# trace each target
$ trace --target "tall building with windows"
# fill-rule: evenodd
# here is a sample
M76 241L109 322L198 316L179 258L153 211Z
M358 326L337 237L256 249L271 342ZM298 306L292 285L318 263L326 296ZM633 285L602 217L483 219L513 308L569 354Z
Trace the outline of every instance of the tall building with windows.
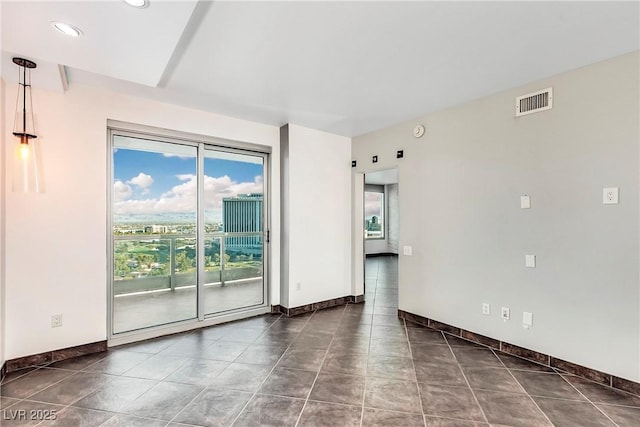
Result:
M149 226L144 226L144 231L145 233L164 234L168 233L169 229L169 227L165 225L153 225Z
M223 222L223 231L245 233L262 232L263 228L263 194L259 193L252 193L248 194L240 194L235 197L224 198L222 210ZM254 236L246 236L228 237L225 242L227 250L241 249L245 251L252 248L260 248L262 244L262 236L256 235Z

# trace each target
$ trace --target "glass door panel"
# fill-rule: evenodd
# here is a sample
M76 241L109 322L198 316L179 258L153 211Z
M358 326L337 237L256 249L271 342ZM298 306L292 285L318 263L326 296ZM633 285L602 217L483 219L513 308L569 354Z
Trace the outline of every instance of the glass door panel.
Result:
M112 333L116 334L179 321L197 318L196 220L197 212L197 147L124 136L113 135L113 189L112 193L113 231L113 274Z
M205 254L209 262L205 262L206 281L203 297L205 316L237 309L263 305L265 301L264 262L264 241L263 237L265 220L264 197L264 180L265 172L263 156L217 150L206 149L204 159Z

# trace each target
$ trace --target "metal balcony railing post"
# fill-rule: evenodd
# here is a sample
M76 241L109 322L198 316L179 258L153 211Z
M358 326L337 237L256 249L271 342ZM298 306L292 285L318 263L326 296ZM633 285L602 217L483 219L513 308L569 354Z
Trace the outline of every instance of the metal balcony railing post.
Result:
M170 283L171 291L174 291L176 286L176 238L171 236L170 241Z
M226 240L224 236L223 235L220 239L220 273L221 287L225 287L225 273L224 275L225 269L226 260L225 257L225 240Z

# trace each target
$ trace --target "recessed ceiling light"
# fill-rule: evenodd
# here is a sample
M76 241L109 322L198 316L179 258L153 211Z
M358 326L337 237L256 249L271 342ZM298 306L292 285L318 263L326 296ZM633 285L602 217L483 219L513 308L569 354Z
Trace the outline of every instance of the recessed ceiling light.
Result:
M146 0L124 0L127 4L133 7L138 8L143 8L147 6L148 5L148 1Z
M55 21L51 22L51 26L62 33L69 36L75 37L79 37L82 33L80 29L70 24L62 22Z

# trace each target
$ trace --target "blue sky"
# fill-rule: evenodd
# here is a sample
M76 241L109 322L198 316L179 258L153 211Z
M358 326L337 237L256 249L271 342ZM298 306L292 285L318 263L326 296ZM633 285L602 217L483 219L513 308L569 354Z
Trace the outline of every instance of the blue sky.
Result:
M152 177L154 182L145 197L158 197L180 183L177 175L196 174L196 157L191 158L175 156L168 157L160 153L123 149L114 149L114 180L126 182L139 175L141 172ZM257 175L262 175L263 165L222 159L205 158L205 175L213 177L221 177L227 175L235 182L252 182ZM134 191L134 197L140 198L142 191Z

